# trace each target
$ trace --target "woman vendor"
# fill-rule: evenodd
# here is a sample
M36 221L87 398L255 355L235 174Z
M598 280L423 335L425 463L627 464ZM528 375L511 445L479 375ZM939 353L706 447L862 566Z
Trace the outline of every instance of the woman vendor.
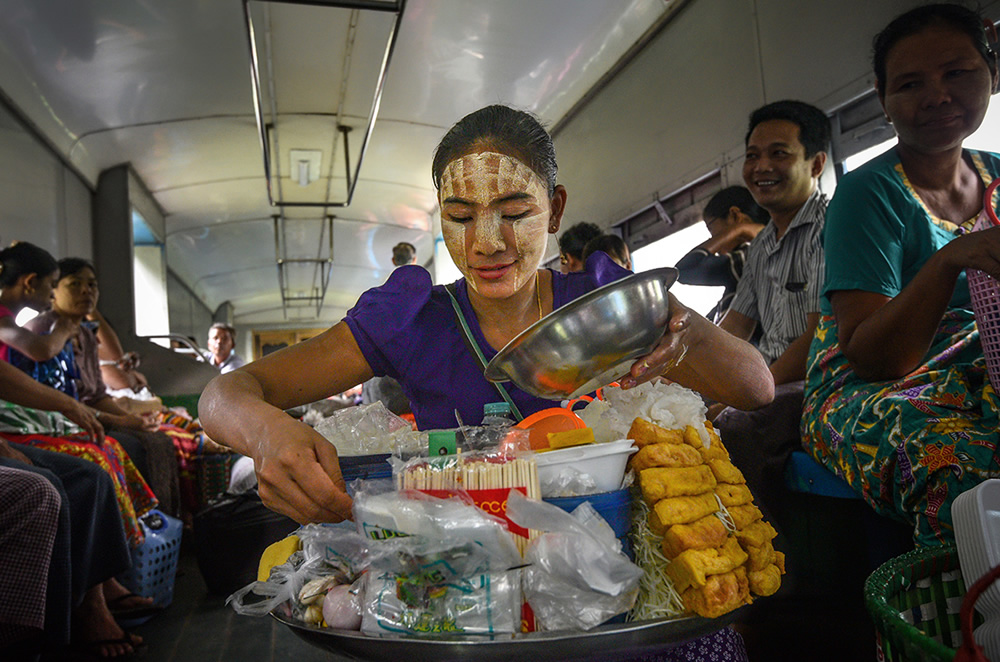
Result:
M826 275L822 316L809 357L803 423L804 442L815 458L849 482L880 513L912 524L917 545L938 545L954 541L950 504L959 493L1000 474L997 443L999 401L987 378L983 351L973 317L964 270L973 267L1000 278L1000 227L969 233L983 207L984 188L1000 173L1000 156L963 149L962 142L980 126L997 83L997 57L987 41L981 16L957 5L929 5L907 12L890 23L874 40L874 65L878 98L898 134L897 146L841 179L828 210L825 229Z
M214 439L254 458L263 502L299 521L337 521L350 517L351 501L345 491L334 446L305 424L285 415L283 409L321 399L378 375L391 375L402 384L420 429L455 427L455 408L467 424L481 421L484 404L500 400L496 385L489 383L467 345L448 288L432 285L430 274L418 266L398 267L385 284L366 292L345 319L321 335L215 378L204 391L198 407L205 430ZM464 117L444 136L433 158L432 176L439 193L443 236L451 257L464 276L453 288L458 310L487 361L514 337L548 313L591 290L630 274L599 252L589 258L584 272L563 274L540 268L549 235L558 231L567 200L566 188L556 184L556 164L552 139L532 115L503 106L490 106ZM773 382L761 355L750 345L722 331L671 297L671 318L660 345L634 365L622 384L625 389L662 375L715 399L746 408L761 407L773 398ZM508 385L509 395L523 416L553 405ZM726 650L735 650L737 635L729 629L717 634Z

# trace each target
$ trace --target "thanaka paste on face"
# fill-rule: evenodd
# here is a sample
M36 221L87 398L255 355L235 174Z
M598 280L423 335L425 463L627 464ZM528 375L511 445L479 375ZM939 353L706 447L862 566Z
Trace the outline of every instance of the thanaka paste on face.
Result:
M487 256L503 252L508 248L503 232L504 221L500 209L490 208L490 204L498 198L514 193L525 192L532 196L542 211L535 215L507 222L512 227L515 250L519 258L513 276L513 289L510 294L519 290L534 277L543 257L549 215L547 189L542 179L529 167L516 158L495 151L465 155L449 163L442 173L440 199L459 198L477 207L470 221L463 223L453 221L442 215L442 234L446 245L456 265L465 277L469 286L478 291L478 284L468 264L467 244L472 252Z

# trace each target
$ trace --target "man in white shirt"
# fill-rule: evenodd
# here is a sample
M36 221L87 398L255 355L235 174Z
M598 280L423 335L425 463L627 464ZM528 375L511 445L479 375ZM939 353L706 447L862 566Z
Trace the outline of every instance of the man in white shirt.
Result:
M216 322L210 328L208 336L209 363L218 368L224 374L245 365L245 360L235 352L235 329L231 325L221 322Z

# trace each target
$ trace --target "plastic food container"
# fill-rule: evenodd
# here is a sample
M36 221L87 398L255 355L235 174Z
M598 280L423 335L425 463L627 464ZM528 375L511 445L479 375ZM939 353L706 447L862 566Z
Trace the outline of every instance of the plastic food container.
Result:
M965 583L970 586L1000 563L1000 479L989 479L956 497L952 505L952 509L958 554ZM977 610L990 621L998 621L996 627L1000 630L1000 582L996 582L982 593L976 605Z
M628 534L631 524L631 493L629 487L613 491L573 497L557 497L544 499L545 502L556 506L567 512L571 512L583 502L589 502L594 509L603 517L615 533L616 537L621 541L623 550L630 558L634 558L631 541Z
M620 489L628 458L638 450L629 439L612 442L571 447L539 453L535 456L540 482L544 483L554 480L561 471L570 468L591 476L596 484L594 493L615 491Z

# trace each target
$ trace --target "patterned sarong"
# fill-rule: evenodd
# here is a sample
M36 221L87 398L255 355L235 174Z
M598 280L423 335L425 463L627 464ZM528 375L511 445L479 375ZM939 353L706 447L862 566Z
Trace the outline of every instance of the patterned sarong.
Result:
M924 365L896 381L866 382L856 376L838 346L836 325L832 316L822 316L810 351L802 426L803 442L814 458L849 483L878 512L914 526L914 541L919 547L955 543L950 506L955 497L986 479L1000 476L997 440L1000 433L1000 400L988 380L979 334L970 311L954 309L945 314Z
M144 532L138 518L150 511L158 504L155 496L127 454L115 439L106 436L103 446L97 446L82 435L55 437L38 434L14 434L0 431L0 436L13 443L29 445L46 450L70 454L98 464L109 474L114 483L116 497L128 543L133 549L144 542Z

